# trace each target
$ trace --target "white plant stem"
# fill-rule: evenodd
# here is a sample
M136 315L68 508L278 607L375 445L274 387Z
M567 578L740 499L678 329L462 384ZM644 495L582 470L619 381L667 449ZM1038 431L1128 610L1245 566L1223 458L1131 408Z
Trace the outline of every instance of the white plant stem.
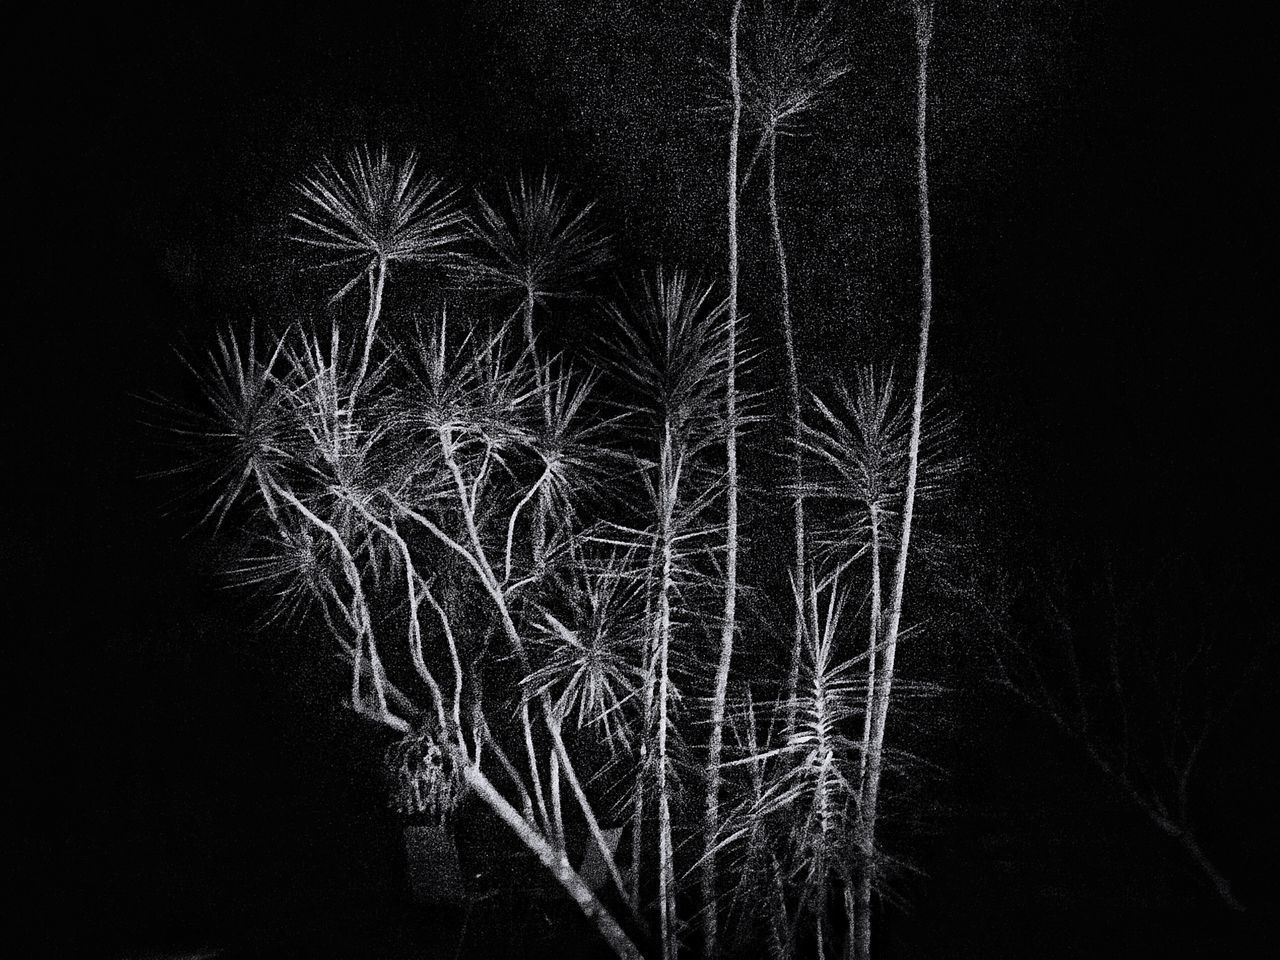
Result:
M718 951L716 898L717 878L714 848L719 828L720 765L725 708L736 626L738 539L737 399L736 382L739 265L738 260L738 165L742 97L738 66L738 40L741 0L735 0L731 15L729 39L729 71L733 100L727 175L728 260L729 286L728 361L726 375L726 463L727 487L725 589L719 660L712 703L710 738L707 767L707 789L704 840L706 855L702 871L704 954L714 960Z
M788 396L791 404L792 452L794 565L794 582L803 597L806 583L806 541L801 454L802 422L800 383L790 306L788 263L782 234L777 194L777 132L771 128L767 134L768 166L767 188L770 222L779 272L781 321L787 367ZM788 688L787 733L794 731L803 631L803 614L797 605L793 626L794 632Z
M370 280L370 302L367 316L364 342L361 360L352 389L352 397L356 395L366 376L382 307L384 290L388 269L388 260L379 256L375 267L371 265Z
M932 305L932 260L927 157L927 102L928 53L932 26L932 0L915 0L915 33L917 58L916 147L921 269L920 333L915 376L901 536L893 574L884 639L884 657L874 697L871 734L859 816L864 863L859 880L857 912L860 919L855 946L857 960L870 960L871 900L875 868L874 843L883 760L885 730L891 698L914 512Z

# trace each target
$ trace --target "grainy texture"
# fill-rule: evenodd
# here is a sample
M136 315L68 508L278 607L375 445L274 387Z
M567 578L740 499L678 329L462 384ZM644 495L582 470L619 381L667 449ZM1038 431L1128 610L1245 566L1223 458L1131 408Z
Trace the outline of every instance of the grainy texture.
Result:
M40 791L30 862L50 866L54 918L36 926L50 955L400 958L514 956L776 957L1255 955L1275 886L1270 693L1276 681L1272 500L1265 463L1271 359L1261 340L1266 161L1252 155L1267 56L1247 19L1079 0L827 3L815 0L446 0L416 7L238 18L225 11L77 12L21 37L37 63L19 89L20 201L35 200L37 269L18 269L9 371L11 634L41 661L13 675L36 699L35 761L11 765ZM421 862L405 857L405 829L442 838L441 889L423 891Z

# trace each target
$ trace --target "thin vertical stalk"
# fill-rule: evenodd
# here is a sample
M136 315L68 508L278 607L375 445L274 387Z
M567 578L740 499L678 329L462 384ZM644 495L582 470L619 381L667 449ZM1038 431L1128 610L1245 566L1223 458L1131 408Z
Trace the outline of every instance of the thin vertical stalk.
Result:
M816 801L823 832L822 849L818 858L821 869L817 877L817 889L813 895L813 906L817 960L825 960L825 949L824 940L828 909L827 900L826 852L827 842L825 835L830 816L827 782L828 772L825 768L819 771ZM831 762L831 751L825 744L826 737L822 736L823 745L820 752L822 767L827 767ZM819 687L818 693L819 713L824 712L826 692ZM815 725L819 731L826 729L825 720L820 715Z
M672 828L667 780L669 707L669 657L672 629L671 594L674 567L673 528L675 506L678 495L679 469L674 463L670 423L664 426L663 446L660 459L660 510L661 568L658 601L657 696L657 797L659 809L659 878L660 926L663 960L673 960L676 954L675 933L676 923Z
M632 864L630 882L631 899L633 903L640 903L640 886L643 857L643 824L645 804L645 777L649 760L649 740L653 731L656 682L657 617L654 608L654 568L657 556L657 540L650 554L646 568L645 623L647 627L644 660L645 694L642 734L640 738L639 772L636 779L636 789L632 817Z
M541 370L537 358L533 325L534 309L534 299L531 292L526 294L522 307L523 327L527 343L531 352L531 357L537 378L541 380Z
M865 782L868 755L870 748L877 679L877 669L880 622L882 618L882 579L880 565L880 548L879 507L874 503L869 506L870 526L871 583L866 675L867 687L863 718L863 730L860 755L860 783Z
M738 161L742 98L738 67L738 30L742 0L735 0L731 15L729 39L729 70L733 101L727 176L727 196L729 299L728 362L726 376L726 428L727 488L725 596L719 660L712 706L707 774L708 778L704 841L706 850L702 873L704 952L709 959L717 956L716 865L713 851L719 827L720 762L727 689L735 634L738 545L738 508L736 354L738 314Z
M872 732L861 811L865 866L859 879L858 911L862 921L858 928L857 960L870 960L870 908L874 869L873 849L883 755L884 735L892 688L897 641L900 627L917 481L928 345L932 308L932 260L927 161L927 84L928 56L932 25L932 0L915 0L915 33L917 60L916 147L921 269L920 337L916 367L901 538L893 576L884 646L884 661L875 697Z
M776 161L777 133L771 129L768 135L768 181L767 188L770 222L779 272L781 318L787 369L788 392L791 405L794 557L794 580L800 596L804 595L806 579L806 544L801 455L802 420L800 382L795 348L789 296L789 276L786 252L782 236L778 203ZM787 733L794 732L803 630L803 615L798 604L794 615L792 655L788 683Z
M882 580L880 564L881 549L878 505L873 503L869 507L870 525L871 587L866 674L867 684L863 715L863 728L859 758L859 776L858 795L860 799L866 795L868 759L871 748L873 720L875 713L878 673L879 632L882 616ZM847 918L850 950L858 941L858 932L865 925L869 928L869 912L861 906L861 898L846 890ZM860 815L856 825L860 863L855 864L854 876L860 878L871 870L870 859L870 841L865 835L866 820Z
M643 767L645 759L642 753L640 774L637 778L632 815L632 860L629 878L628 893L633 903L640 903L640 885L643 854L644 775Z
M535 304L533 293L529 291L526 295L523 305L523 327L535 375L537 387L542 399L544 422L549 430L552 416L551 408L550 385L548 381L548 371L544 370L539 360L536 347L536 338L533 325ZM544 492L540 490L536 495L534 506L532 542L532 557L536 568L541 569L545 561L545 554L547 519L547 507Z

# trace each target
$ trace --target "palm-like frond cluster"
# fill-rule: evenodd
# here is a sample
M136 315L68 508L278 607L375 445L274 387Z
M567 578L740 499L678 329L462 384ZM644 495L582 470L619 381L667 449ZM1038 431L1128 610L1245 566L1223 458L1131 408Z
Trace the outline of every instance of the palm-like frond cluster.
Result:
M477 440L498 451L531 442L535 427L536 387L530 366L518 354L507 326L461 321L444 309L435 322L419 324L412 339L397 353L396 364L405 374L386 397L391 418L398 428L427 443L446 433L458 443Z
M805 115L818 105L835 83L849 71L851 65L832 28L832 7L825 3L811 13L802 13L799 2L779 3L763 0L759 9L750 11L744 20L742 88L744 108L760 128L781 135L799 133Z
M543 366L541 380L545 385L542 421L533 430L532 445L541 463L544 480L538 494L550 516L558 524L572 526L582 501L601 493L620 462L620 454L614 447L610 436L622 417L603 413L596 397L598 374L580 373L561 362L552 361Z
M177 470L197 476L201 492L211 496L205 517L221 524L234 505L243 500L247 492L270 483L285 459L292 438L282 411L282 397L278 391L275 372L283 345L282 339L268 345L265 357L254 327L243 341L231 330L222 331L214 348L201 358L182 358L193 378L198 402L182 404L157 401L166 428L192 455Z
M683 271L669 272L659 269L642 280L638 290L623 307L611 307L614 321L611 342L601 358L618 381L634 395L625 408L651 424L666 424L683 443L695 449L715 440L723 424L723 404L720 386L730 361L728 315L725 302L716 300L712 285L696 280Z
M629 748L635 735L628 711L634 712L634 700L643 688L642 645L635 641L643 632L643 577L637 575L628 556L610 557L596 570L570 572L572 579L559 593L558 609L543 608L535 623L536 641L547 649L545 662L523 681L531 693L551 693L559 716L573 720L579 729L590 727L612 748Z
M254 531L227 566L226 574L232 583L253 590L270 604L264 622L297 622L303 618L315 597L325 595L333 589L331 574L336 570L332 549L322 540L317 539L305 523L286 517L278 527Z
M837 382L829 400L812 393L800 443L809 465L802 490L806 497L829 509L818 532L819 543L841 561L856 558L871 546L871 519L875 515L884 544L894 543L903 500L911 421L911 398L902 391L892 368L863 365L854 370L851 383ZM955 445L956 419L934 400L925 420L916 490L917 498L925 501L942 493L964 465Z
M446 259L466 234L468 222L456 189L449 189L441 179L420 174L415 151L394 158L388 148L359 147L349 151L341 161L324 160L295 186L303 204L291 214L297 225L296 240L316 250L321 266L351 271L351 276L334 296L335 301L350 291L364 272L379 264L398 262L432 263Z
M532 303L543 305L553 298L574 296L608 261L610 247L608 235L592 219L592 204L578 204L572 196L545 173L534 183L522 176L506 188L503 202L493 204L482 194L477 195L478 214L469 229L478 249L477 256L459 264L464 277L478 286L500 292L515 292Z

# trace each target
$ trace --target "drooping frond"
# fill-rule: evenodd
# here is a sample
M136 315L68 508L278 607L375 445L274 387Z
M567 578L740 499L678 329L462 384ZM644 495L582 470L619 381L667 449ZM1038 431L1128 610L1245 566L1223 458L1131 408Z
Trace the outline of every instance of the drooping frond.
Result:
M438 733L423 730L409 733L389 747L384 758L385 768L391 781L393 805L405 814L429 813L443 822L449 817L464 794L462 774L458 760L448 746L437 741Z

